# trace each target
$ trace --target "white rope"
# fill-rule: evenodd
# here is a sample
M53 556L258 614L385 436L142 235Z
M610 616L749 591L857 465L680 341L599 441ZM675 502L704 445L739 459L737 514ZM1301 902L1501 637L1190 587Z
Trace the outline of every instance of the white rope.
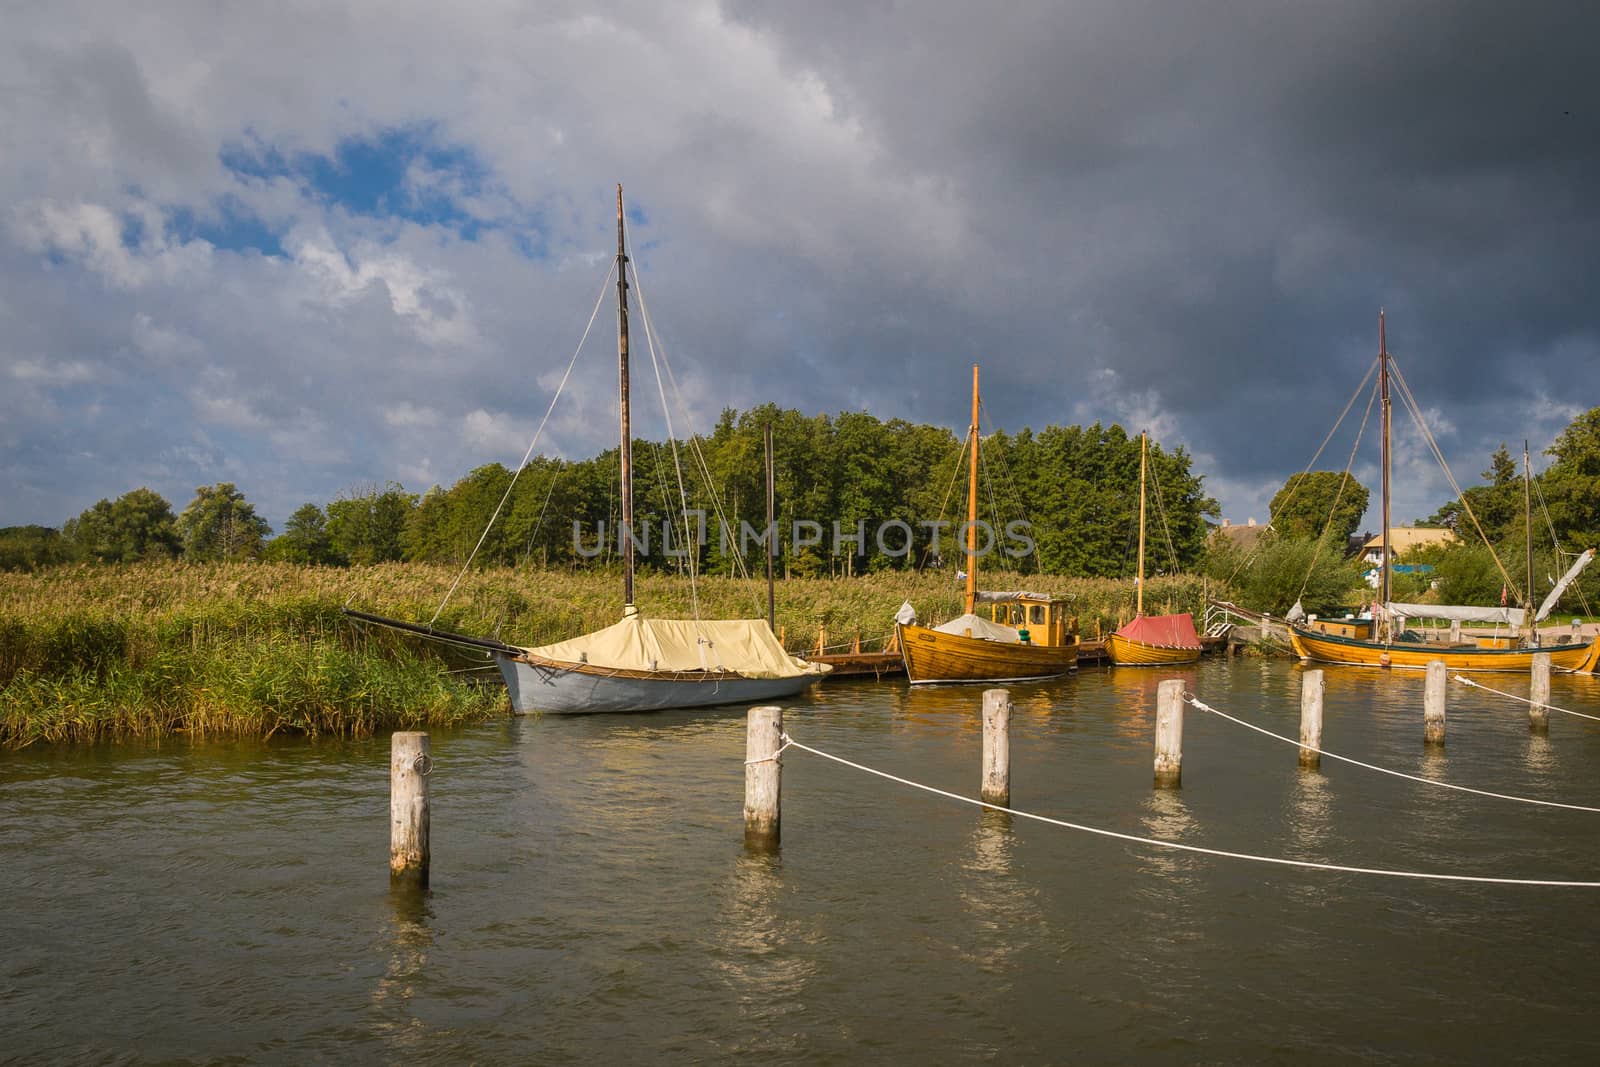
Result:
M1543 704L1521 697L1494 689L1460 675L1454 675L1454 680L1468 686L1478 688L1490 693L1535 706L1543 707L1577 717L1593 720L1600 721L1600 716L1574 711L1549 704Z
M782 744L771 756L745 761L745 765L749 766L769 762L781 762L779 758L784 750L790 747L794 743L786 734L782 735Z
M1296 739L1276 733L1218 710L1200 701L1191 694L1185 693L1184 698L1186 702L1199 709L1264 735L1354 766L1429 785L1487 797L1535 805L1589 812L1600 813L1600 808L1496 793L1400 772L1303 744Z
M552 412L568 380L597 316L615 268L614 263L603 283L593 311L584 331L559 384L524 456L494 512L485 527L469 557L429 622L430 627L435 623L467 572L511 494L518 478L530 459Z
M1404 878L1487 884L1589 888L1600 888L1600 881L1521 879L1356 867L1242 853L1138 836L1039 815L963 796L896 776L816 749L794 740L786 733L781 735L786 747L793 747L875 776L964 803L990 809L1056 826L1129 842L1206 855L1300 868Z

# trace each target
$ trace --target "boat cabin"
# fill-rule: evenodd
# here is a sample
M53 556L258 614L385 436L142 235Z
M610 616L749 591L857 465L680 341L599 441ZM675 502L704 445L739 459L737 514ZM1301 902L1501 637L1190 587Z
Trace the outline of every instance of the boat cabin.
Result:
M991 594L986 593L979 596L989 604L991 621L1014 628L1026 634L1027 643L1051 647L1057 647L1076 643L1078 639L1078 618L1068 612L1069 599L1030 593Z
M1372 640L1372 621L1371 617L1361 618L1347 616L1341 619L1319 619L1314 616L1307 619L1307 628L1339 637L1357 640Z

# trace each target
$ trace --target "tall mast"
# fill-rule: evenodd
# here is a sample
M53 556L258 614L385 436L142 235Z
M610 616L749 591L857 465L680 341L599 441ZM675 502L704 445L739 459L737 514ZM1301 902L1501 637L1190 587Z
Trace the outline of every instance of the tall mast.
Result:
M768 614L769 628L776 632L775 616L774 569L775 544L776 540L773 434L772 424L768 422L764 427L764 438L766 489L766 558Z
M1379 618L1380 638L1386 640L1389 636L1389 624L1387 620L1387 606L1391 598L1390 585L1391 540L1390 517L1390 433L1391 417L1388 358L1386 343L1384 313L1380 309L1380 355L1381 459L1381 508L1383 547L1380 568L1380 605Z
M1526 548L1527 580L1526 594L1523 599L1524 613L1524 629L1531 632L1534 621L1532 617L1534 610L1532 599L1534 591L1533 550L1531 512L1531 465L1528 444L1525 438L1524 447L1525 532L1527 544Z
M965 613L973 614L976 602L977 538L976 530L978 509L977 483L979 460L979 365L973 364L972 420L969 431L970 463L969 478L967 536L967 573L965 591Z
M1138 554L1138 573L1136 587L1136 616L1142 616L1142 594L1144 573L1146 512L1145 496L1146 474L1147 433L1141 433L1141 464Z
M631 428L630 423L627 282L626 278L628 258L625 251L624 213L621 183L617 187L617 257L620 432L621 532L624 579L625 614L632 614L634 599L634 569L635 563L634 516L631 469Z

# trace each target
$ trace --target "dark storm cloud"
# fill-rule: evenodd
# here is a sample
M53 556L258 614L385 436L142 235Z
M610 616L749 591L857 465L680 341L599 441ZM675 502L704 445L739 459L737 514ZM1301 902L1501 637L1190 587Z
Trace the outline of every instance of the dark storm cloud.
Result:
M1549 398L1573 400L1574 353L1595 354L1600 118L1591 87L1600 17L1578 4L1140 4L1011 5L976 19L967 5L731 4L736 15L775 34L795 67L820 69L848 109L912 165L952 176L984 214L979 229L1013 294L986 294L1008 313L982 332L1009 348L1008 362L1048 361L1061 369L1064 389L1098 364L1113 367L1125 389L1155 388L1193 447L1216 458L1218 475L1237 482L1282 480L1311 426L1328 425L1376 347L1376 309L1390 308L1392 344L1420 395L1449 412L1467 478L1500 438L1521 436ZM1021 418L1045 418L1037 392L1015 396Z
M1389 342L1463 480L1475 477L1500 441L1545 443L1596 396L1600 111L1590 103L1598 17L1579 4L1105 3L804 3L544 5L531 17L418 4L325 8L306 25L268 8L198 13L186 5L59 4L19 14L0 50L0 145L11 164L0 173L0 434L5 522L56 521L139 483L183 498L200 481L236 479L280 522L299 502L395 477L418 489L492 460L515 461L569 358L611 252L613 181L627 182L642 284L701 429L720 408L775 400L811 412L848 409L961 426L969 363L982 362L989 415L998 426L1115 420L1189 448L1229 518L1262 517L1272 492L1308 459L1375 353L1377 308L1389 309ZM609 372L603 350L552 420L550 448L581 455L609 444ZM1405 518L1427 515L1450 494L1440 478L1417 466L1397 490ZM339 195L353 147L364 145L385 192ZM242 143L295 166L230 170ZM381 154L398 136L415 161ZM1318 466L1343 466L1347 437Z

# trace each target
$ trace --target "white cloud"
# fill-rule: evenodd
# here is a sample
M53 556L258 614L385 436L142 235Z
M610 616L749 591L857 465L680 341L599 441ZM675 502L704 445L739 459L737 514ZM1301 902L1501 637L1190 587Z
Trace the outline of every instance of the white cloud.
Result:
M395 314L408 321L421 339L440 347L464 347L478 340L465 295L450 284L444 272L423 267L406 255L365 245L352 248L339 248L325 231L297 239L292 249L293 258L311 284L316 299L331 306L346 303L375 287L382 290Z
M22 361L12 364L10 371L13 377L22 382L49 387L58 387L82 384L96 380L96 368L86 362L71 360L55 363L47 363L40 361Z
M467 414L462 421L462 432L465 442L481 453L483 462L499 461L509 467L516 467L531 440L533 427L523 420L501 413L492 413L479 408Z
M438 425L442 419L437 411L431 408L418 406L403 401L383 409L384 421L391 426L399 428L424 428Z

